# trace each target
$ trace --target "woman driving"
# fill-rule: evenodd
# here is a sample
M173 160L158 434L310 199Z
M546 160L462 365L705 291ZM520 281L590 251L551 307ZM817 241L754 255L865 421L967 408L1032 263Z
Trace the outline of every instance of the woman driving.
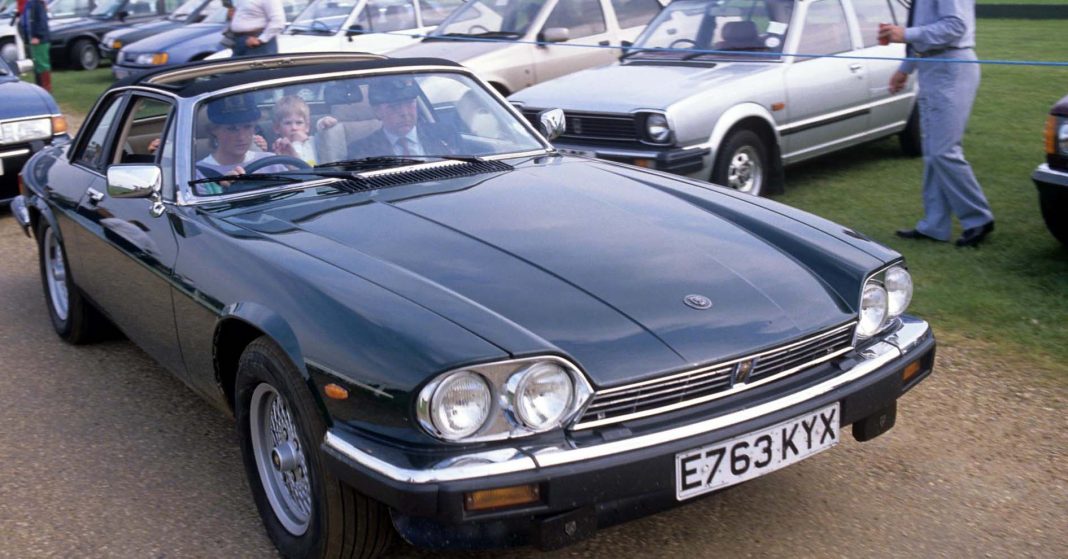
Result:
M262 113L250 94L238 94L211 101L206 108L209 125L208 130L212 143L212 152L196 162L196 174L198 179L229 175L240 175L248 172L271 173L286 171L288 166L282 164L273 164L261 167L252 164L256 161L270 157L276 157L275 153L259 150L260 146L257 140L256 127ZM198 184L197 194L218 194L222 192L225 185L214 183Z

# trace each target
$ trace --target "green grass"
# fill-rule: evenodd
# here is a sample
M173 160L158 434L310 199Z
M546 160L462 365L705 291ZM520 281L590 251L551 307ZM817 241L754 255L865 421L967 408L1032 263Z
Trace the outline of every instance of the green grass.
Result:
M920 192L922 161L901 156L896 140L886 140L787 169L787 193L778 199L855 228L905 254L914 275L916 290L911 311L931 321L939 335L980 340L999 353L1025 358L1042 367L1063 372L1068 358L1068 252L1046 231L1038 209L1037 192L1029 176L1036 165L1044 160L1042 130L1050 105L1068 93L1068 68L985 66L982 71L982 82L965 139L965 152L995 212L997 230L979 249L958 249L950 245L897 239L892 233L897 228L911 227L922 212ZM980 20L978 32L979 58L997 59L1066 60L1061 39L1064 21ZM1018 31L1027 28L1026 41Z
M920 192L922 161L901 156L896 140L885 140L788 169L788 191L778 199L850 226L904 253L917 283L911 311L930 320L943 340L966 339L980 340L993 352L1063 374L1068 357L1068 252L1044 229L1030 172L1044 158L1041 136L1049 107L1068 92L1068 68L987 66L965 140L966 153L993 207L998 228L984 246L974 251L941 244L902 241L891 234L894 229L912 226L922 211ZM1063 44L1064 21L980 20L978 34L980 58L1057 61L1068 60ZM103 89L112 83L109 68L87 72L63 71L54 73L55 95L65 113L78 123Z

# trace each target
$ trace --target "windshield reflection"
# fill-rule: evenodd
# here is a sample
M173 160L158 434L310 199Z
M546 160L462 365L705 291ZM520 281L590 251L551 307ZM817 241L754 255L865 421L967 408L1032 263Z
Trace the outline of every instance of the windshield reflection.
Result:
M517 38L525 36L547 0L472 0L453 12L430 36L462 36L508 38Z
M716 59L748 60L761 61L767 57L733 56L728 51L750 52L776 54L781 53L786 40L795 0L680 0L668 5L650 24L624 57L629 60L663 60L668 61ZM716 54L702 51L721 51Z

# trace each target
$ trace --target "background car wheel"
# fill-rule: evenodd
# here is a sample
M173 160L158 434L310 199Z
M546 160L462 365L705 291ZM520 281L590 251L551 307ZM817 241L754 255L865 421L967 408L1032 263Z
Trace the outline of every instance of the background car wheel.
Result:
M37 233L40 269L46 302L53 327L58 335L67 342L74 344L82 344L96 341L110 328L103 316L84 299L71 277L68 261L62 241L48 222L42 218Z
M917 157L922 155L922 140L918 106L914 106L908 120L906 127L899 135L899 140L902 151L905 155L912 157Z
M755 131L743 129L731 133L721 145L718 151L712 177L712 182L741 192L759 196L768 191L767 183L771 174L769 164L768 149L761 137Z
M85 39L80 39L73 44L71 48L71 60L73 65L76 69L87 70L92 70L98 67L100 60L100 55L95 44L89 40Z
M1043 219L1050 233L1066 247L1068 247L1068 203L1068 195L1062 188L1044 188L1039 190L1039 201Z
M17 44L13 41L4 41L0 43L0 57L9 62L14 62L18 60L19 54L19 50Z
M314 401L299 373L281 349L265 336L250 343L240 358L235 390L235 403L242 453L253 496L269 536L284 556L291 557L373 558L384 552L392 541L393 531L388 510L385 506L361 494L334 477L322 466L318 449L327 428Z

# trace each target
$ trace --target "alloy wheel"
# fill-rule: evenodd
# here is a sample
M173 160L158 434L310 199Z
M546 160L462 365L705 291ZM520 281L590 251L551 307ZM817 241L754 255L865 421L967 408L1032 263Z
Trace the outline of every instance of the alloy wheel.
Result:
M259 476L275 516L287 531L294 536L301 536L307 531L311 520L312 502L312 490L308 474L308 462L289 405L274 387L266 383L261 383L256 387L251 398L249 415L251 442Z
M45 251L45 266L49 300L54 312L61 321L66 321L69 313L69 295L67 285L67 275L66 264L61 245L52 228L50 227L46 230L44 243Z
M755 194L759 194L762 186L764 175L763 164L757 151L753 146L743 145L732 155L727 173L727 186L740 192Z

